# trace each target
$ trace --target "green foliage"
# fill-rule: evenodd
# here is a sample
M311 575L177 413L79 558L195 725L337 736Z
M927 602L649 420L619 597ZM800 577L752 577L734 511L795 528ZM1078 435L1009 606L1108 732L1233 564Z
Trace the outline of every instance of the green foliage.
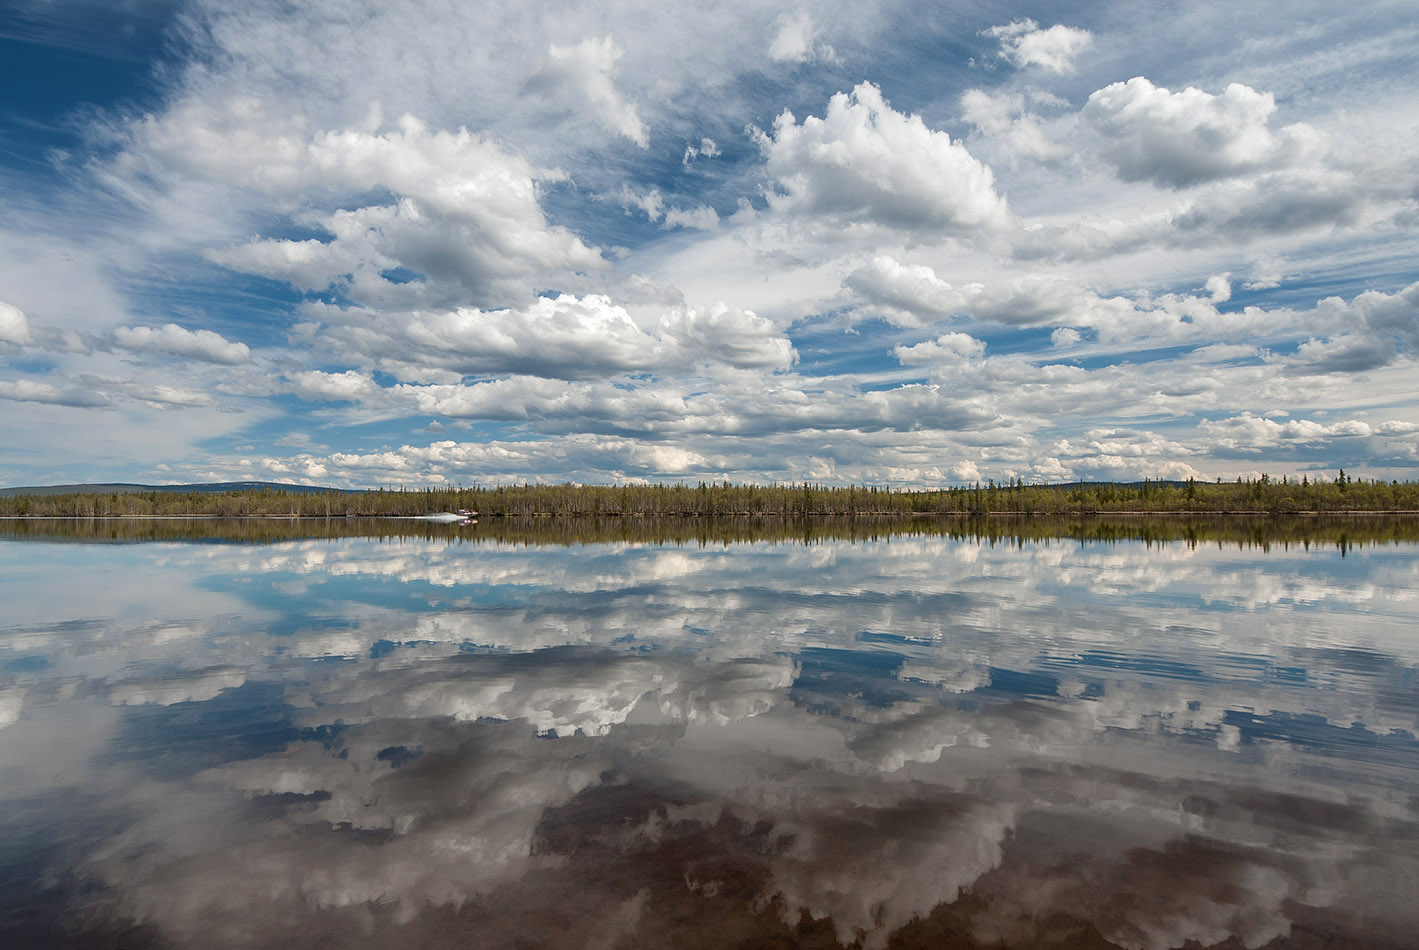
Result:
M487 487L385 491L297 493L270 489L216 492L78 492L0 497L0 517L101 517L398 517L475 508L483 519L545 516L665 518L669 517L900 516L919 514L985 515L1002 513L1027 515L1168 512L1257 513L1419 511L1419 484L1357 480L1343 473L1334 481L1275 481L1268 477L1232 483L1163 482L1028 485L1017 479L936 490L894 491L871 486L832 487L804 482L778 485L662 484L608 486L530 484Z

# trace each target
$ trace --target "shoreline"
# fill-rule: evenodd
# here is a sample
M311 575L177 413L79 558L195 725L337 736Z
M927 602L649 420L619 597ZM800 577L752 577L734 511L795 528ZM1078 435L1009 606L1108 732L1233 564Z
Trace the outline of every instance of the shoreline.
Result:
M478 514L473 521L562 520L727 520L760 519L785 520L874 518L900 520L913 519L992 519L997 518L1070 520L1088 517L1186 517L1213 518L1242 517L1298 518L1375 516L1380 517L1419 517L1419 509L1318 509L1275 511L1261 509L1229 510L1128 509L1122 510L1099 509L1083 511L1018 511L1004 510L981 512L964 510L942 511L776 512L681 512L677 513L605 512L490 514ZM340 522L363 520L406 520L440 523L440 519L427 514L218 514L193 513L185 514L0 515L0 521L137 521L222 520Z

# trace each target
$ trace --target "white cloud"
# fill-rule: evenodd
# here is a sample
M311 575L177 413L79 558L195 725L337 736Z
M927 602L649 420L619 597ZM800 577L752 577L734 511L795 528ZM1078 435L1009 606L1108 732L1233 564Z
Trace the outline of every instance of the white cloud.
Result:
M566 375L576 378L599 377L609 373L642 370L655 365L654 341L639 329L626 311L604 296L592 295L579 299L569 295L539 299L525 310L481 311L467 309L413 315L400 335L434 359L440 351L452 356L452 365L462 372L528 372L549 376Z
M1263 290L1270 289L1280 286L1285 279L1283 272L1284 262L1272 254L1261 254L1251 267L1252 279L1247 281L1243 285L1246 290Z
M1201 428L1216 438L1220 447L1252 452L1286 443L1324 443L1337 439L1367 438L1377 433L1377 429L1362 420L1350 419L1327 423L1304 419L1275 420L1258 416L1250 412L1244 412L1236 416L1222 419L1201 421ZM1412 425L1387 423L1393 431L1413 431Z
M119 327L113 331L113 339L118 346L132 351L157 353L225 365L239 365L250 361L250 351L246 344L229 341L219 334L209 330L190 330L170 323L158 328L145 326Z
M1018 233L1013 251L1017 259L1099 260L1130 254L1229 248L1242 255L1254 255L1257 248L1284 246L1276 242L1313 241L1337 233L1363 237L1388 230L1419 180L1412 169L1380 163L1365 169L1311 166L1284 169L1215 183L1169 206L1130 211L1113 218L1081 217L1064 224L1029 227ZM1257 288L1279 282L1279 275L1266 275Z
M23 402L29 402L76 408L111 408L112 400L104 393L91 389L72 386L61 388L48 383L27 379L0 382L0 398Z
M180 388L164 384L154 384L140 380L108 382L108 387L115 391L159 409L174 409L216 407L219 401L209 392Z
M1046 133L1038 117L1028 110L1023 93L998 92L993 93L980 89L969 89L960 98L963 118L986 136L999 143L1010 158L1030 158L1042 160L1058 159L1069 153L1068 149L1061 143L1052 140Z
M1205 283L1205 289L1213 303L1223 303L1230 299L1232 292L1229 274L1211 275Z
M980 474L1144 471L1160 458L1093 448L1085 433L1134 426L1186 447L1183 464L1216 469L1199 417L1408 405L1419 321L1401 262L1412 258L1419 178L1406 60L1413 23L1304 20L1249 6L1230 32L1205 5L1169 21L1126 11L1087 31L963 8L929 18L882 6L763 5L747 0L650 19L637 7L575 4L544 10L413 1L396 12L370 0L321 5L194 0L174 28L144 115L115 110L95 118L38 189L1 183L0 288L25 319L0 313L0 346L8 357L0 440L56 459L100 432L110 458L149 459L158 449L182 472L229 471L279 452L320 452L297 471L316 478L329 455L381 455L359 442L376 423L394 448L434 421L472 442L498 432L498 451L479 457L389 449L423 478L445 464L523 474L719 472L761 481L797 476L930 483L967 458ZM920 51L964 40L988 50L987 69L895 85ZM1268 290L1287 277L1339 297L1313 308ZM313 408L326 447L280 446L282 430L309 427ZM253 431L227 459L213 453L239 420L208 411L219 404ZM290 284L308 300L210 268L209 262ZM831 38L858 74L825 67ZM227 362L217 375L181 361L202 355ZM72 413L64 405L117 405L124 413ZM288 394L326 403L290 416ZM195 340L203 326L238 337ZM1374 439L1375 459L1400 458ZM745 142L746 120L768 130ZM900 45L905 22L921 41Z
M888 255L878 255L846 276L844 285L857 299L869 305L869 313L882 316L893 323L906 326L923 326L947 317L964 307L965 294L937 276L930 266L903 264Z
M30 325L26 314L19 308L8 303L0 301L0 343L8 343L18 345L26 345L32 341L32 335Z
M818 41L819 32L809 13L801 10L792 14L785 13L778 16L774 23L775 31L767 53L772 61L801 63L816 59L830 61L836 60L836 54L832 47Z
M215 105L199 100L180 102L160 117L150 116L138 123L112 174L136 175L155 162L169 175L244 189L288 213L305 204L302 219L331 233L333 241L260 239L209 253L209 258L225 266L289 282L306 291L341 284L356 295L453 296L481 301L526 293L527 280L554 273L597 270L605 265L599 254L564 227L549 226L538 201L538 182L560 180L561 173L541 170L467 130L433 132L413 116L403 116L396 128L385 132L356 128L311 132L297 116L276 114L262 102L232 96ZM403 266L424 280L396 285L382 274ZM388 192L389 200L372 204L370 195Z
M925 265L905 265L886 255L879 255L847 275L843 283L854 299L867 303L866 312L904 326L925 326L954 315L1010 326L1034 326L1060 324L1080 326L1121 324L1137 308L1133 302L1117 298L1106 299L1063 278L1021 277L986 284L974 282L957 287L937 277L933 269Z
M894 349L894 354L903 365L938 365L944 363L956 363L983 358L986 347L982 341L960 332L951 332L935 339L911 346L899 346Z
M611 34L600 37L589 37L572 46L549 45L543 69L528 83L534 90L557 96L567 101L585 101L600 122L643 149L649 146L649 134L634 105L627 102L615 85L617 65L625 52Z
M420 367L442 367L458 374L519 373L577 379L651 369L657 365L657 340L639 329L628 313L603 295L540 297L527 307L515 310L483 310L464 308L392 314L368 310L312 306L308 311L322 323L302 328L304 333L343 358L377 366L406 379L418 377Z
M363 255L351 248L350 241L301 240L261 240L220 250L209 251L207 256L214 262L229 268L285 282L299 290L309 292L324 290L341 279L343 275L366 268L395 266L395 260L380 255L374 248L366 248ZM348 214L332 220L350 220Z
M440 484L448 476L513 481L568 480L612 481L632 477L672 475L716 470L712 461L700 453L679 446L617 437L568 436L559 438L522 441L457 442L443 439L424 446L405 445L385 452L357 453L339 452L324 456L298 455L280 464L299 471L315 465L325 470L329 479L359 483L376 483L407 480ZM472 386L493 390L486 404L510 411L518 406L510 401L526 396L526 387L517 386L518 380ZM445 404L433 407L446 416L457 416L457 406ZM483 418L497 418L476 405L471 414Z
M722 153L720 146L711 138L703 137L698 145L687 145L681 164L686 167L699 157L712 158L720 157Z
M618 197L623 207L627 209L628 214L630 208L637 208L652 222L659 221L664 215L664 204L659 188L652 188L644 193L638 193L628 185L623 185Z
M576 380L644 372L671 374L696 366L787 369L794 359L791 343L773 323L752 313L723 303L711 308L677 307L662 313L653 332L642 330L627 310L603 295L540 297L529 306L515 310L484 311L471 308L393 314L312 304L307 311L321 323L303 325L298 332L341 359L377 367L402 379L438 378L437 369L453 372L453 380L466 375L524 375Z
M677 346L685 359L704 364L723 364L744 369L788 370L798 357L790 342L772 322L751 312L721 302L710 308L685 307L670 311L661 318L656 331L662 339Z
M851 92L833 95L824 118L808 116L800 125L788 110L778 116L770 133L755 130L755 138L765 156L767 170L779 188L768 196L771 207L783 214L820 219L840 225L871 224L911 231L925 229L964 232L1001 226L1009 219L1005 201L995 192L992 172L945 132L930 130L919 116L902 114L892 109L877 86L864 81Z
M1229 84L1222 94L1213 95L1191 86L1178 93L1154 85L1146 78L1136 77L1125 82L1116 82L1091 94L1082 112L1083 118L1101 137L1101 152L1125 181L1150 181L1169 188L1182 188L1213 180L1293 165L1324 150L1324 137L1312 127L1298 123L1273 132L1268 125L1276 109L1274 96L1238 83Z
M1031 326L1066 324L1078 326L1108 324L1135 310L1132 302L1116 298L1102 298L1095 293L1063 278L1022 277L983 286L977 285L972 288L966 312L977 319L1013 326Z
M721 221L712 207L702 204L690 209L667 206L658 188L653 188L640 195L627 185L623 185L618 197L623 207L640 209L652 223L659 222L667 229L687 227L702 230L716 230Z
M1391 364L1399 358L1399 345L1403 345L1411 359L1419 355L1419 282L1392 294L1369 290L1357 295L1349 303L1338 297L1328 297L1318 302L1314 310L1303 315L1296 325L1312 334L1299 343L1293 354L1274 357L1270 360L1290 374L1351 374L1364 372Z
M716 230L720 224L719 216L714 209L704 204L688 209L671 208L666 211L664 219L664 227L669 229L682 228L689 228L708 231Z
M1390 364L1397 355L1393 339L1348 333L1332 339L1309 339L1301 343L1293 355L1278 360L1289 372L1309 374L1336 373L1353 374Z
M1370 290L1357 294L1347 306L1339 297L1328 297L1318 303L1317 310L1333 325L1343 329L1351 321L1357 321L1374 333L1391 335L1405 343L1414 355L1419 355L1419 282L1415 282L1393 294Z
M289 378L295 392L304 399L348 401L366 398L379 393L380 387L370 377L353 370L337 373L312 370L292 374Z
M1056 25L1042 30L1033 19L1024 19L987 29L984 34L1000 40L1001 54L1019 67L1035 65L1056 73L1074 73L1074 60L1092 41L1092 34L1085 29Z

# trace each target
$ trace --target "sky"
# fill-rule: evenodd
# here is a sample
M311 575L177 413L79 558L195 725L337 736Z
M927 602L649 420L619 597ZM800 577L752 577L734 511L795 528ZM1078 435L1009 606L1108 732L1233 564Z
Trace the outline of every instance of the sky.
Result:
M1287 477L1414 479L1419 463L1419 7L1412 3L778 3L732 0L702 10L643 3L495 4L356 0L9 0L0 18L0 485L261 479L347 487L717 480L933 488L985 480Z

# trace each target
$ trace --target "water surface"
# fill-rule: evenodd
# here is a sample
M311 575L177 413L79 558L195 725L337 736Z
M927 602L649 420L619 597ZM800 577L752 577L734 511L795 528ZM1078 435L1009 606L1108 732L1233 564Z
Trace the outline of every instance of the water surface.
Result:
M553 527L146 522L16 523L0 533L0 945L100 947L954 947L1407 946L1419 927L1419 633L1419 550L1412 525L1372 522L1265 528L1210 523L1141 527L904 524L681 525L676 529Z

